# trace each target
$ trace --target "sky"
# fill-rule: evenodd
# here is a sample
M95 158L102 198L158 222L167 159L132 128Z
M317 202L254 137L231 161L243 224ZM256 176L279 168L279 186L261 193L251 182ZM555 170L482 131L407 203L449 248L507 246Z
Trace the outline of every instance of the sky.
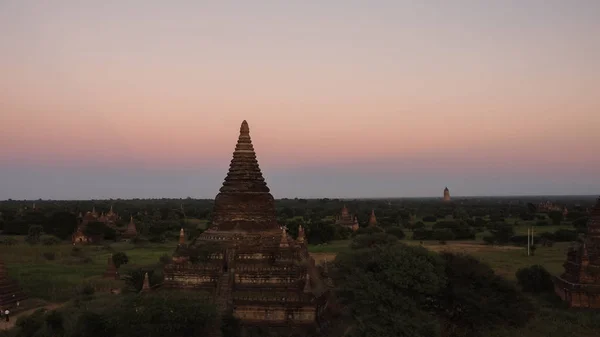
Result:
M120 1L38 0L0 0L0 199L73 199L189 197L213 199L224 179L242 120L247 120L263 174L275 197L410 197L441 196L446 185L453 196L600 194L600 0L517 0L490 1L444 0L192 1L124 0Z

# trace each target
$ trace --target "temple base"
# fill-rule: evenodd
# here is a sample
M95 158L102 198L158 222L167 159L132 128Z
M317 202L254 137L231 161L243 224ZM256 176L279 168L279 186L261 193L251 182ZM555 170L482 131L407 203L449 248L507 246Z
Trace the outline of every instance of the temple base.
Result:
M571 307L576 308L581 308L600 309L600 285L590 284L577 284L569 282L559 277L554 277L553 280L555 293L565 302Z

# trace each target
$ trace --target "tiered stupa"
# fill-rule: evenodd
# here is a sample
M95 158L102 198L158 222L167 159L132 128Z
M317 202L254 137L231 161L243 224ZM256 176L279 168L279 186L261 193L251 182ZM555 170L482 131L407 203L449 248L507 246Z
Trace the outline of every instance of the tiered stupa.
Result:
M343 207L340 215L336 217L335 221L336 225L339 225L353 230L354 231L358 230L359 226L357 217L350 214L346 206L344 205Z
M10 279L4 264L2 260L0 260L0 306L3 310L13 308L17 302L22 301L27 298L27 297L14 280Z
M135 238L138 234L136 226L133 219L133 215L132 217L131 215L129 224L127 226L126 230L122 233L121 237L126 240L129 240Z
M112 253L108 258L107 265L107 269L103 275L104 279L105 278L119 279L119 276L118 271L115 264L114 265L113 257Z
M369 220L368 225L373 227L377 226L377 220L373 209L372 211Z
M555 292L572 307L593 308L600 309L600 198L598 198L596 205L591 211L590 217L587 223L587 235L582 244L575 248L568 249L567 260L564 264L565 272L559 277L554 277Z
M324 322L322 318L327 306L327 297L312 259L309 255L303 239L295 240L286 234L286 229L277 223L274 199L261 173L250 137L248 124L245 120L241 126L239 137L227 176L215 200L212 225L188 247L178 248L175 255L181 256L164 267L164 286L168 288L182 288L203 290L208 293L216 305L220 315L231 313L246 326L262 326L271 330L299 331L323 327Z

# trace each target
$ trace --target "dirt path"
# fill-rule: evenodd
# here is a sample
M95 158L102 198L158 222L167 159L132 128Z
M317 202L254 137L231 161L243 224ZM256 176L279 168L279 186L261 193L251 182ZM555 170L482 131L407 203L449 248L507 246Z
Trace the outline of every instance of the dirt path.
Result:
M31 309L23 312L21 312L15 315L10 315L10 321L6 322L4 316L0 322L0 330L8 330L14 327L18 319L22 317L28 316L32 314L36 311L43 308L50 311L51 310L57 309L65 305L67 303L56 303L52 304L49 304L45 306Z

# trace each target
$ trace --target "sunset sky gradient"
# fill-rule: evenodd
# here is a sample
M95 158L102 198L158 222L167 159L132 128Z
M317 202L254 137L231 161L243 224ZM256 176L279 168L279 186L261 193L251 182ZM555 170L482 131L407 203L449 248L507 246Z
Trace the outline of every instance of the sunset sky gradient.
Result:
M410 1L152 1L0 0L0 199L66 199L154 197L214 197L225 176L242 120L247 119L260 165L275 197L403 197L440 196L445 185L455 195L600 194L600 0Z

